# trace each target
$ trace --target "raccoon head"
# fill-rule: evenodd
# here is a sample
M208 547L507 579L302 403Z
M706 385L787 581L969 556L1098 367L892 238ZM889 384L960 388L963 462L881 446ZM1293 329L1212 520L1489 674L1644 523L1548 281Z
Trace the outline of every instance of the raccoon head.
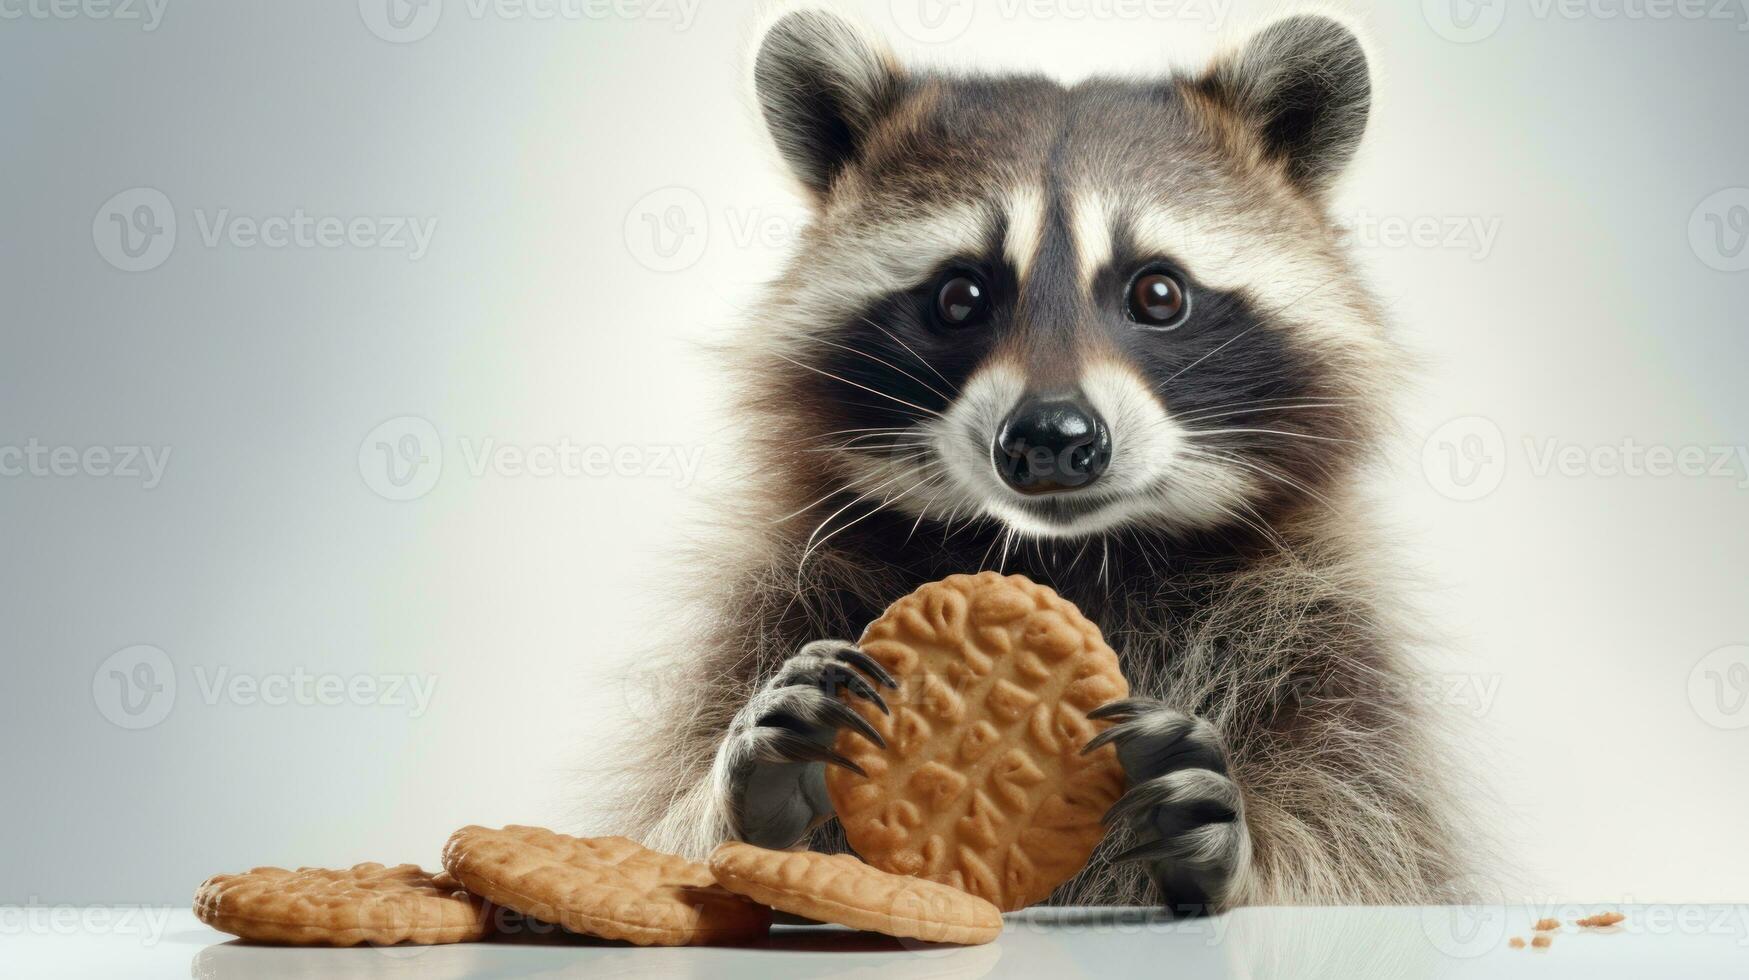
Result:
M778 151L814 206L796 253L748 327L764 436L824 501L904 512L920 521L987 517L1023 535L1074 538L1134 526L1181 534L1265 526L1338 485L1374 436L1380 392L1396 360L1371 302L1335 241L1326 198L1364 131L1371 96L1366 56L1354 33L1334 20L1306 15L1270 24L1205 70L1145 80L1093 80L1067 87L1040 77L907 72L882 45L834 14L806 10L779 19L763 36L753 70L758 103Z

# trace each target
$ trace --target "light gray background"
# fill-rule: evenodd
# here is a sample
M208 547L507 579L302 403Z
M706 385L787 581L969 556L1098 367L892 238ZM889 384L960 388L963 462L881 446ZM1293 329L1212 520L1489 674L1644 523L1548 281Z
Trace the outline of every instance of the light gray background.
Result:
M0 903L184 902L204 875L261 864L433 861L447 832L466 822L587 826L602 733L654 722L619 684L663 617L647 583L707 569L663 567L662 556L737 463L720 430L721 387L695 345L727 330L783 254L801 213L745 103L742 75L749 9L723 0L574 7L569 17L445 0L398 33L378 0L299 3L169 0L156 21L0 3L0 447L147 447L170 454L161 481L107 474L100 460L0 477L0 745ZM1436 697L1476 724L1452 754L1485 774L1500 800L1514 900L1749 901L1742 814L1749 801L1749 605L1743 602L1749 525L1741 457L1722 475L1622 475L1609 466L1610 446L1740 447L1749 439L1744 312L1749 266L1749 190L1749 155L1740 97L1749 89L1749 18L1603 16L1620 5L1476 4L1466 31L1443 0L1360 7L1375 42L1380 91L1368 144L1338 205L1405 339L1426 362L1383 493L1442 648L1427 655ZM1166 18L1139 2L871 0L865 16L912 60L1038 68L1063 77L1194 64L1276 4L1182 3ZM202 235L222 214L228 231L301 212L370 228L395 215L436 224L427 250L318 242L277 248ZM177 223L174 245L153 269L128 272L107 201L135 187L160 191ZM618 473L534 475L469 463L485 439L513 447L631 447ZM427 463L397 488L376 447L405 437ZM651 469L667 448L704 456L699 479ZM1411 220L1468 230L1405 244L1387 233ZM425 711L381 686L434 683ZM1584 457L1564 470L1537 468L1549 444Z

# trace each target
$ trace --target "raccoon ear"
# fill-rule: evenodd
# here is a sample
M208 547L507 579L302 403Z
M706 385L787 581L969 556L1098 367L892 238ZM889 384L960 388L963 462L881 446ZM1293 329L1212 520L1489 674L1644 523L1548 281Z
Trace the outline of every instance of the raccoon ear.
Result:
M1361 41L1349 27L1324 15L1300 15L1277 21L1255 34L1238 52L1219 59L1199 83L1200 88L1237 112L1255 129L1266 151L1283 163L1291 180L1311 194L1321 194L1337 179L1352 158L1365 130L1371 102L1371 83L1367 56Z
M767 30L760 43L754 67L754 83L760 108L775 144L793 173L818 197L825 198L835 178L857 158L870 131L898 102L903 76L890 53L845 19L823 10L801 10L782 17Z

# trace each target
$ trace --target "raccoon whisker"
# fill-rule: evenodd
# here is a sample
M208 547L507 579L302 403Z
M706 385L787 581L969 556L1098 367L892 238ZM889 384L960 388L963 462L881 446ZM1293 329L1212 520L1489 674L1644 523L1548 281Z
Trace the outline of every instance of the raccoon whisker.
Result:
M887 486L900 480L905 474L901 473L891 477L877 486L860 494L821 521L811 533L804 546L804 552L798 563L798 577L805 566L808 559L817 546L815 538L837 517ZM840 528L827 535L828 538L844 528ZM818 543L824 544L823 540Z
M816 543L811 540L798 563L798 580L806 566L807 560L816 549L822 546L834 536L877 513L915 491L927 481L927 477L919 480L910 487L895 496L891 495L882 499L881 503L863 514L834 529ZM822 523L821 528L833 518L858 501L853 501ZM882 484L883 487L897 480L899 476ZM860 500L872 495L872 491L858 498Z
M988 561L991 553L999 542L1001 542L1006 530L1005 528L1000 532L992 537L991 543L987 547L985 552L978 562L977 569L981 571L988 567Z
M851 435L847 441L853 441L885 437L897 438L904 437L920 438L928 435L916 426L907 426L885 429L872 429L857 434ZM828 434L818 437L822 441L833 436Z
M809 511L828 500L847 492L859 484L879 476L878 472L854 479L847 483L842 485L796 510L781 517L772 519L771 524L780 524Z
M843 407L888 413L898 416L908 423L915 424L929 421L912 411L908 411L890 404L860 400L848 396L837 402Z
M915 462L925 458L932 445L924 443L827 447L800 451L807 453L824 453L859 454L879 460L883 460L887 451L903 451L906 456L892 458L892 462Z
M809 511L823 503L850 491L860 485L884 475L885 471L877 471L854 478L799 508L785 515L771 520L771 524L780 524ZM926 455L919 453L907 459L896 460L895 462L904 462L924 459Z
M1280 316L1289 310L1331 285L1334 280L1326 279L1293 298L1274 305L1259 307L1257 312L1265 319L1272 319Z
M933 504L925 504L904 540L904 544L908 545L927 516ZM929 478L928 485L935 486L946 480L948 474L942 473Z
M1195 493L1199 500L1235 521L1252 529L1280 552L1290 553L1286 544L1273 529L1258 515L1251 504L1241 501L1236 502L1244 513L1237 511L1215 496L1205 493ZM1174 485L1169 482L1156 488L1156 493L1164 496L1174 489L1184 492L1194 492L1194 488L1183 485ZM1195 454L1205 458L1217 458L1212 454L1191 450ZM1223 540L1230 540L1222 533ZM1162 555L1162 560L1167 561L1166 556ZM1251 514L1250 519L1244 514Z
M916 404L867 386L811 366L779 352L775 355L796 366L847 385L890 400L938 419L944 419L942 413Z
M954 524L959 520L961 508L966 506L962 503L954 506L950 511L944 525L943 542L945 546L955 532ZM967 522L957 530L962 531L972 523L972 519L968 518Z
M1083 542L1081 546L1065 571L1072 572L1078 565L1081 559L1085 554L1093 539L1092 537L1088 537Z
M1001 572L1005 569L1008 553L1015 534L1015 530L1011 525L1004 533L1002 540L1002 548L998 560L997 572Z
M1272 479L1292 490L1297 490L1327 507L1335 507L1327 499L1308 486L1282 472L1228 453L1209 453L1209 457L1236 465L1240 465L1261 476Z
M891 449L927 449L933 447L933 443L925 441L884 443L877 445L858 445L859 440L854 439L845 443L831 446L817 447L800 450L807 453L838 452L856 449L868 450ZM878 436L870 436L865 438L878 438Z
M960 505L956 504L952 507L947 509L941 522L943 526L943 544L945 545L951 532L952 527L952 523L957 517L959 506Z
M1162 392L1174 381L1195 367L1208 360L1258 328L1254 324L1202 356L1174 374L1159 385L1158 390Z
M923 507L922 513L916 514L916 521L911 522L911 529L904 537L904 543L909 544L925 520L929 520L929 511L936 509L937 503L946 508L946 500L929 500ZM952 479L944 469L935 476L930 476L929 483L925 483L925 489L932 493L937 493L943 486L950 485Z
M941 399L945 403L953 400L926 382L900 367L863 350L822 338L818 342L864 357L901 374L922 386L932 394Z
M1256 428L1230 428L1209 430L1187 429L1186 434L1191 437L1210 436L1228 434L1262 434L1304 439L1314 441L1348 444L1356 444L1354 440L1345 439L1337 437L1328 437L1288 431Z
M1244 507L1253 517L1225 505L1216 505L1220 510L1233 520L1255 531L1280 552L1287 552L1288 546L1275 530L1255 515L1255 510L1248 505Z
M821 434L819 438L829 438L834 436L861 433L901 434L912 431L913 427L905 426L903 427L869 427L835 430Z
M1206 456L1240 466L1306 495L1334 511L1336 506L1325 497L1299 482L1265 466L1248 461L1231 454L1203 451Z
M901 429L842 429L837 432L824 432L812 438L813 442L827 447L836 444L846 446L869 439L906 439L924 435L909 424ZM843 439L843 443L833 443L832 439Z
M1262 397L1232 401L1206 407L1197 411L1214 411L1258 405L1287 404L1314 402L1326 402L1338 404L1350 404L1359 401L1357 399L1328 394L1294 396Z
M1255 330L1261 324L1254 324L1228 340L1179 371L1162 383L1158 389L1162 394L1171 383L1195 367L1211 358ZM1273 309L1267 309L1263 311L1273 316L1313 295L1329 284L1320 283L1294 299Z
M1252 398L1226 402L1205 407L1189 414L1196 414L1201 411L1214 411L1258 405L1312 402L1353 403L1356 399L1327 394L1314 395L1266 397Z
M939 378L956 395L960 393L960 389L928 361L897 336L880 324L865 316L858 316L862 321L882 332L911 355L921 365Z
M1289 411L1331 408L1339 408L1352 403L1348 400L1327 400L1315 402L1295 403L1283 401L1279 403L1269 402L1252 403L1242 407L1222 406L1174 416L1178 422L1188 425L1194 423L1235 416L1275 411L1285 412Z

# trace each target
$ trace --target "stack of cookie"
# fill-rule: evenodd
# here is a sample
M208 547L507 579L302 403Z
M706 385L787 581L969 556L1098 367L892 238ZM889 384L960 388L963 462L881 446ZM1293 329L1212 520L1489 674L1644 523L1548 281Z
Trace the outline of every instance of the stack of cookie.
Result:
M1123 775L1112 750L1080 751L1103 725L1087 713L1128 693L1115 655L1073 605L1025 578L985 573L933 582L897 602L866 631L859 645L901 684L890 716L856 705L887 745L846 737L836 747L867 774L832 769L827 786L856 856L768 850L737 842L720 845L706 864L650 850L624 837L577 838L534 827L464 827L443 848L444 873L432 875L413 865L362 864L346 870L258 868L241 875L217 875L201 885L194 899L197 916L215 928L252 941L306 945L431 944L482 940L493 932L492 905L584 935L645 945L744 944L766 936L775 909L803 917L927 942L990 943L1002 930L1001 913L1037 903L1083 866L1104 833L1099 818L1123 791Z

